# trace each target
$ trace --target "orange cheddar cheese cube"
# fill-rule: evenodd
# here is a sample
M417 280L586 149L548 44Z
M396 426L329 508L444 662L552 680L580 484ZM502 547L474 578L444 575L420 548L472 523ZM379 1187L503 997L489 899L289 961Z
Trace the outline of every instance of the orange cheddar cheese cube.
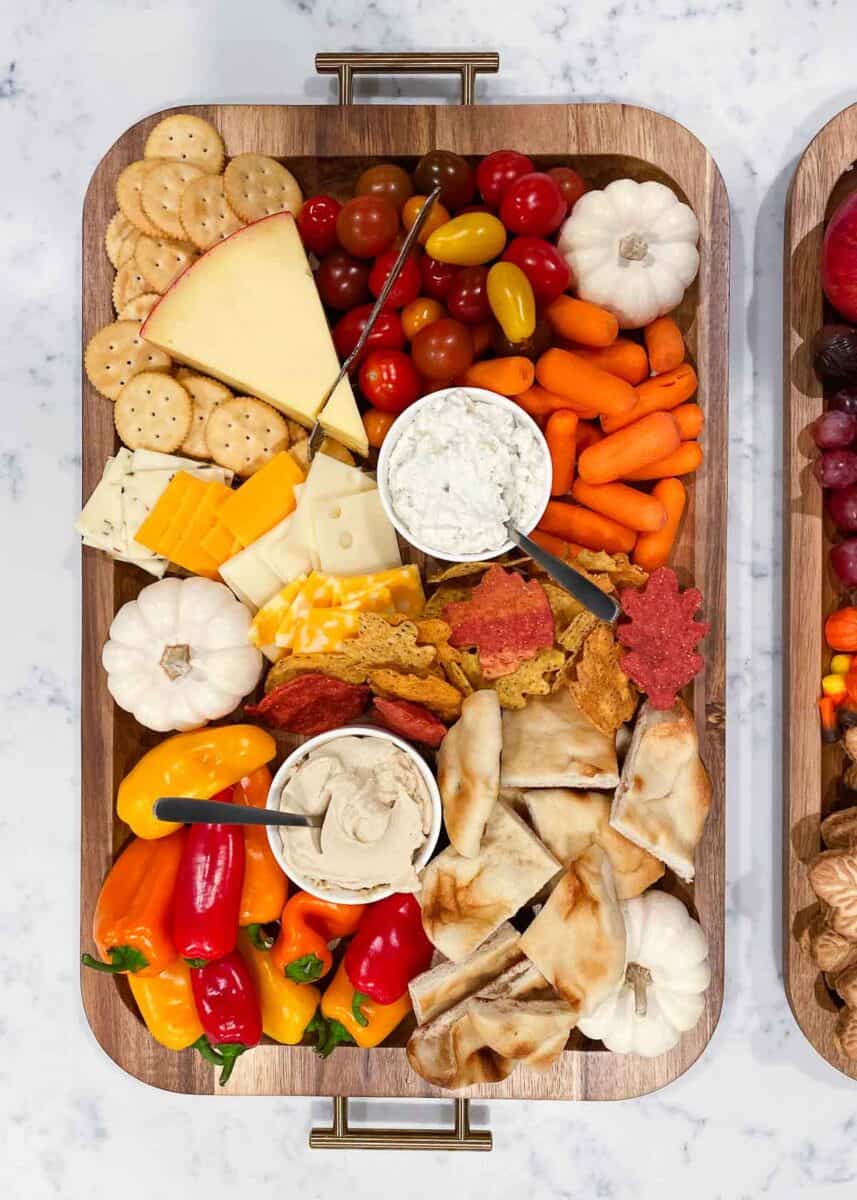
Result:
M181 470L172 479L161 495L135 535L135 539L153 551L154 545L160 543L181 502L193 491L194 478Z
M219 565L240 552L243 548L241 544L217 518L212 526L200 541L201 549Z
M243 547L250 545L293 511L296 505L294 487L305 479L304 473L288 451L281 451L256 472L233 493L219 513L219 521Z
M206 492L171 553L172 561L192 572L212 578L217 578L218 562L205 551L201 544L206 533L210 531L219 511L233 494L231 489L219 482L211 482L206 485Z

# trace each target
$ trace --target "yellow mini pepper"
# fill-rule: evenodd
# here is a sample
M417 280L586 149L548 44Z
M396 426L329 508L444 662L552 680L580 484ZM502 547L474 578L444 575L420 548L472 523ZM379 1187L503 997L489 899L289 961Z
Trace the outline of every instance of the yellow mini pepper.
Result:
M203 1037L203 1029L196 1011L191 988L190 969L183 959L178 957L160 975L145 977L133 974L128 976L131 990L142 1017L153 1038L168 1049L181 1050L194 1045Z
M412 1009L408 991L392 1004L382 1005L354 990L342 962L321 1000L321 1014L326 1020L315 1024L318 1035L317 1052L324 1058L339 1044L352 1042L363 1049L377 1046L396 1028Z
M308 984L299 984L288 978L277 968L269 951L261 950L255 946L246 930L242 929L238 937L238 950L249 969L257 989L261 1008L264 1034L281 1044L294 1045L299 1043L316 1012L321 996L319 989Z
M180 827L177 823L158 820L153 813L153 805L159 797L174 796L203 800L234 784L272 759L276 753L276 743L269 733L255 726L244 724L234 724L179 734L160 743L146 753L120 783L117 798L117 815L141 838L152 839L165 837Z
M486 289L490 308L508 341L515 343L525 340L533 334L536 324L536 307L533 289L527 276L516 264L509 262L497 262L488 271Z

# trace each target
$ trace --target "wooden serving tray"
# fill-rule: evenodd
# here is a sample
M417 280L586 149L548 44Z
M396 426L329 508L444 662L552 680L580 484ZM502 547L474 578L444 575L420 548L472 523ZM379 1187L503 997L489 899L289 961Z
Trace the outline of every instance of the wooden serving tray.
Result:
M826 319L836 319L826 305L821 287L819 265L825 221L846 193L857 188L857 104L833 118L811 142L801 158L791 184L786 207L784 279L784 592L783 801L784 805L783 884L784 981L789 1002L800 1029L820 1055L845 1074L857 1080L857 1061L844 1059L835 1044L834 1027L838 1009L818 969L796 940L816 910L816 899L808 884L805 864L821 849L820 822L838 805L837 782L844 766L840 746L822 746L816 703L825 666L824 619L835 607L841 591L828 568L827 551L831 539L823 517L822 490L812 474L812 460L817 454L807 429L824 409L822 388L812 369L811 338Z
M423 153L438 146L476 157L512 143L548 166L569 159L598 187L622 176L668 182L693 206L701 225L701 270L679 313L700 378L699 401L705 411L705 464L691 485L683 534L674 556L682 581L700 586L711 631L705 643L706 669L687 692L699 727L701 753L713 779L713 802L706 832L697 855L697 884L680 892L700 919L710 941L712 979L702 1020L672 1052L654 1060L611 1054L575 1034L560 1061L545 1075L520 1068L504 1083L471 1089L472 1096L536 1099L621 1099L651 1092L680 1076L701 1055L719 1018L723 985L724 890L726 521L729 217L724 182L706 149L684 128L648 110L608 104L488 106L198 106L188 109L213 122L224 137L228 154L255 151L287 159L307 194L319 191L347 194L369 161L395 158L409 166ZM129 833L113 814L118 782L145 749L158 740L112 703L99 659L113 614L149 580L141 573L84 548L83 571L81 940L89 950L93 909L103 877ZM225 1091L230 1094L398 1097L444 1095L411 1072L402 1048L410 1029L398 1030L397 1045L366 1051L344 1047L324 1063L308 1048L267 1045L242 1059ZM141 1080L176 1092L218 1094L214 1071L196 1053L171 1053L154 1042L135 1013L125 982L82 971L83 1004L96 1039L115 1062ZM165 112L139 122L120 137L97 167L86 196L83 218L83 341L113 318L110 295L112 271L103 250L103 231L115 207L113 189L119 170L142 155L146 134ZM111 406L83 380L83 495L90 495L115 444Z

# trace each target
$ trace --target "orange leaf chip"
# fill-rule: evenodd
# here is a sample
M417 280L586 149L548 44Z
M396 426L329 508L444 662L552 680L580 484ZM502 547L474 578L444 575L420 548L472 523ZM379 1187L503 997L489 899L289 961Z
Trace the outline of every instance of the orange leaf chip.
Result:
M285 655L272 666L265 681L265 693L269 692L278 686L304 674L320 674L346 683L357 684L366 683L366 671L358 665L354 664L341 652L302 653Z
M438 654L433 645L418 645L418 626L411 621L389 622L382 614L366 613L360 616L358 633L343 643L341 652L350 663L367 673L371 670L389 668L421 675L426 674L435 663Z
M600 622L585 640L582 654L577 662L576 679L569 683L569 690L578 708L597 729L611 738L618 728L633 716L637 701L637 692L620 666L620 649L609 626Z
M485 575L468 600L449 604L444 611L444 617L452 627L451 644L455 646L476 646L479 650L482 672L487 680L510 674L524 661L533 658L539 650L553 647L555 634L553 613L544 590L537 580L524 581L520 575L495 565Z
M461 693L451 684L432 675L424 677L411 674L403 674L393 670L381 669L370 672L369 681L372 691L377 695L387 698L406 700L423 705L447 723L457 720L461 711Z
M560 671L565 662L565 654L560 650L551 648L540 650L535 657L522 663L511 673L496 680L493 686L502 707L510 709L521 709L525 707L529 696L546 695L551 691L552 678Z

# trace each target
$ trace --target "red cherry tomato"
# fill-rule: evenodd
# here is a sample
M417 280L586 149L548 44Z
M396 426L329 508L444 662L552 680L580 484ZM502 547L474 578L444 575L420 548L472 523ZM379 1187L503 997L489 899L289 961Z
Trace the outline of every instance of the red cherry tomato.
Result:
M568 289L571 277L569 267L555 246L542 238L523 236L511 239L501 258L518 266L529 279L537 304L548 304Z
M500 218L510 232L541 237L548 236L558 228L566 215L566 203L555 179L543 172L532 172L517 179L504 192L500 209Z
M445 317L423 328L414 338L411 347L415 367L420 374L429 380L439 381L452 379L466 369L473 360L474 352L473 339L469 329L458 321Z
M485 202L495 208L499 207L503 194L510 184L523 175L533 172L535 168L530 158L514 150L500 150L489 154L480 163L476 171L476 179L478 190Z
M373 258L389 248L399 230L399 216L390 201L381 196L371 194L354 197L343 206L337 218L336 232L340 244L351 254L359 258Z
M365 302L369 296L368 280L369 276L369 265L341 249L336 249L324 258L315 274L315 281L323 303L329 307L339 310L347 310Z
M401 350L373 350L364 361L359 372L359 382L362 393L375 408L383 412L400 413L418 398L420 389L420 380L411 358Z
M385 307L400 309L418 297L423 284L419 264L412 253L406 260L389 294ZM370 291L377 298L382 290L398 256L398 251L389 250L378 256L370 271L369 280Z
M333 328L333 340L338 355L342 361L351 353L364 329L373 306L368 303L359 306L344 314ZM379 315L371 332L361 357L361 362L372 349L401 349L406 341L401 319L398 313L385 308Z
M489 320L492 314L487 293L487 283L488 269L484 266L474 266L461 269L453 281L447 295L446 303L449 315L468 325L478 325Z
M452 285L453 281L461 268L453 264L442 263L427 255L420 260L420 267L422 279L422 292L429 297L437 300L444 301Z
M342 207L339 201L329 195L316 195L305 201L297 218L297 224L304 246L321 258L331 252L337 245L336 222Z
M548 174L555 180L566 203L568 213L570 213L577 201L587 190L587 185L583 178L572 168L559 166L549 169Z
M475 189L475 181L473 169L466 160L454 152L442 150L433 150L422 157L415 168L413 177L416 193L429 195L437 186L441 186L440 202L453 213L472 201Z

